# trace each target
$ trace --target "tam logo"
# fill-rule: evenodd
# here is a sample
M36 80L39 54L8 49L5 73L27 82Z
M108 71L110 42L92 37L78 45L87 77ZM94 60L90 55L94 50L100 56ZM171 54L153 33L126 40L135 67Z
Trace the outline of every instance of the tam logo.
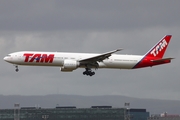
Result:
M52 63L54 59L54 54L48 54L50 55L46 54L36 54L30 53L26 53L24 54L25 58L24 62L34 62L32 61L36 60L36 62L43 63Z
M157 56L159 53L161 51L168 45L165 39L161 41L151 52L152 55L153 53L153 56Z

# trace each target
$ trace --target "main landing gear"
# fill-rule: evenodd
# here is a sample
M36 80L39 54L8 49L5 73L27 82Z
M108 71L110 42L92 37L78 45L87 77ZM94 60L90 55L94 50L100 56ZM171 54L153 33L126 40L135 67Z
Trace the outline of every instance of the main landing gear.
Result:
M19 70L17 65L15 65L15 71L18 72Z
M83 73L83 75L86 75L89 76L87 75L91 76L95 75L95 71L94 73L90 68L84 68L86 69Z

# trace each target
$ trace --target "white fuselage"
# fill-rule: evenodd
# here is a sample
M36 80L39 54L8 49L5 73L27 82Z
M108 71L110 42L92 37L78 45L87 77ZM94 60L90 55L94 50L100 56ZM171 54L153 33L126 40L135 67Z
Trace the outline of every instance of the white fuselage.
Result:
M10 63L18 65L22 65L37 66L52 66L63 67L65 59L66 60L70 60L81 61L79 60L90 58L94 56L100 55L101 54L85 53L76 53L58 52L46 52L28 51L21 51L23 52L19 52L11 53L3 59ZM102 61L103 62L98 62L99 66L99 68L108 68L125 69L131 69L145 56L133 55L122 55L114 54L109 57L109 58ZM49 62L50 60L47 62L40 62L40 58L42 61L43 57L36 58L31 61L31 58L32 60L34 54L38 54L42 55L45 54L47 55L54 54L52 63ZM31 56L24 56L25 53L29 54L33 53L33 55ZM79 67L83 67L85 66L81 66Z

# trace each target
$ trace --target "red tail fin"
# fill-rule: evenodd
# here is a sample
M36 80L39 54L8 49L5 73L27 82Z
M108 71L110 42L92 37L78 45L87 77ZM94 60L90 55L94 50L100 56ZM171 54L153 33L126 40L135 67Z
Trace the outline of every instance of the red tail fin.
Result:
M167 35L165 36L154 46L145 54L145 57L151 57L162 58L166 50L171 39L172 35Z
M139 68L151 66L163 64L168 63L170 63L172 58L166 58L162 59L163 56L167 48L169 43L172 36L170 35L166 35L166 36L162 38L159 42L152 47L144 56L133 68Z

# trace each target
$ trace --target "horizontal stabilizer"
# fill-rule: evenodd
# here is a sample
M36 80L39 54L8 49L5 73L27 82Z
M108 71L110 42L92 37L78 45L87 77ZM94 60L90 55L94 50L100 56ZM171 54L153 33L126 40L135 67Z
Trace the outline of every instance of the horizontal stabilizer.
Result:
M171 60L175 58L163 58L163 59L151 60L153 62L162 62L167 60Z

